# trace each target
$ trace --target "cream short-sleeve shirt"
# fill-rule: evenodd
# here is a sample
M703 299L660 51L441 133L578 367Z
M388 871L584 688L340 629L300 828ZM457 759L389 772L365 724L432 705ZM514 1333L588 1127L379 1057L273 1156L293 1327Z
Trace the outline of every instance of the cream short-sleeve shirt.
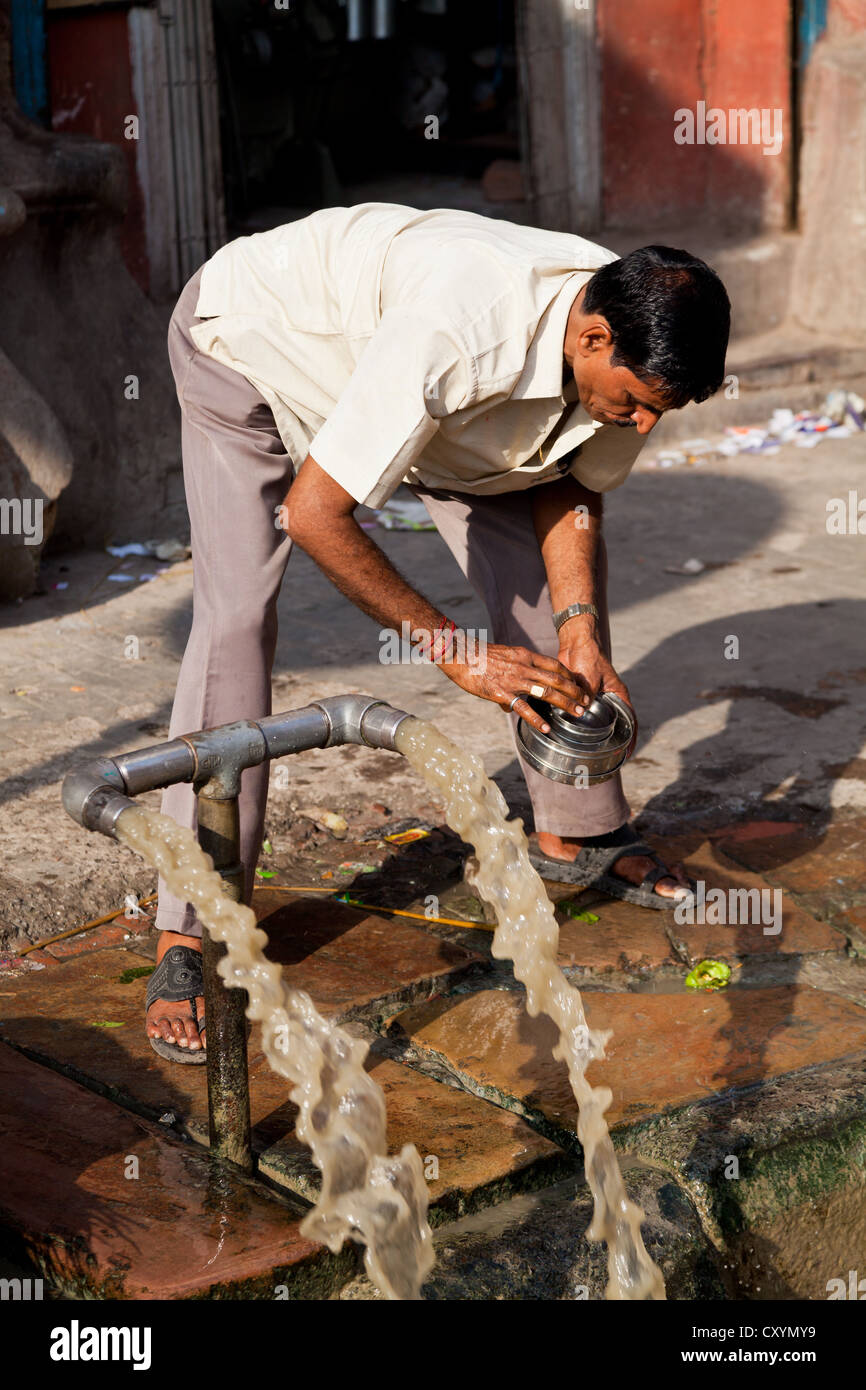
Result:
M270 231L235 240L218 251L203 270L192 336L199 350L242 373L271 405L282 440L298 467L307 453L357 501L379 508L402 482L481 495L524 489L570 472L592 491L606 492L624 482L645 439L635 431L595 422L576 404L549 450L543 446L575 393L563 391L563 346L570 305L596 268L617 258L611 251L572 235L522 226L457 210L420 211L396 205L375 203L323 210Z

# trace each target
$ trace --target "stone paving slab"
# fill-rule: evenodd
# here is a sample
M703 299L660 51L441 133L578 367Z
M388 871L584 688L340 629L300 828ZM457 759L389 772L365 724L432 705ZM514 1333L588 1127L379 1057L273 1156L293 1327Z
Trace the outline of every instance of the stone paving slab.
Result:
M729 990L718 993L651 994L586 992L584 998L591 1027L614 1030L605 1061L591 1064L588 1074L593 1084L609 1086L614 1098L606 1116L612 1127L626 1127L648 1116L807 1066L856 1053L866 1047L866 1011L844 1000L812 989L791 986L767 989ZM391 1021L391 1032L406 1037L415 1054L439 1056L472 1087L546 1126L554 1136L564 1138L576 1130L576 1108L564 1064L552 1058L555 1029L547 1018L529 1018L521 994L509 991L485 991L414 1006Z
M282 965L284 978L291 987L308 991L322 1014L343 1018L358 1014L376 1001L405 997L406 992L421 993L446 987L484 958L477 953L438 938L400 919L372 914L334 903L276 891L256 895L254 902L259 924L269 935L268 957Z
M606 1247L585 1238L592 1214L592 1200L585 1182L573 1178L537 1193L516 1196L489 1211L442 1226L434 1235L436 1264L421 1294L428 1301L503 1300L602 1301L607 1277ZM689 1198L666 1176L632 1164L625 1167L624 1177L629 1194L647 1214L642 1230L646 1247L663 1272L668 1300L722 1300L725 1296L721 1259L703 1232L697 1210ZM340 1301L380 1300L381 1296L362 1274L339 1291Z
M4 983L4 993L0 1003L0 1037L97 1088L120 1105L153 1118L172 1112L183 1126L198 1118L207 1129L207 1090L205 1066L178 1065L156 1055L143 1031L146 977L123 984L119 978L132 967L152 965L148 959L129 949L98 951L47 967L46 971L18 976Z
M324 1298L356 1265L352 1250L335 1258L299 1233L300 1208L225 1170L213 1168L201 1152L159 1132L156 1127L119 1109L111 1102L0 1044L0 1221L6 1239L25 1251L53 1285L76 1297L141 1299L216 1298L273 1298L275 1285L286 1284L297 1298ZM137 1178L126 1177L132 1157L137 1161Z
M736 838L720 841L721 849L738 863L795 894L807 908L825 917L832 908L843 910L866 895L866 822L860 818L855 820L841 820L823 828L804 824L794 834L776 836L750 835L745 827Z
M545 881L546 893L555 906L560 927L558 963L565 968L579 967L590 973L607 973L617 971L650 971L676 962L676 956L665 930L665 915L563 884ZM466 917L470 911L479 911L483 904L461 886L460 891L440 897L441 915ZM477 929L472 932L472 940L486 956L489 952L496 921L479 920ZM576 912L591 912L598 920L594 922L580 922L564 909L565 902ZM424 908L422 900L412 908Z
M103 924L86 932L46 946L43 951L57 960L65 960L94 951L123 945L131 936L130 926L115 922Z
M386 1097L388 1150L393 1154L409 1143L417 1148L427 1170L432 1222L438 1222L490 1204L511 1193L551 1182L574 1168L574 1159L530 1128L522 1119L475 1096L435 1080L413 1069L372 1053L366 1065ZM288 1102L257 1129L260 1141L282 1131L284 1135L264 1149L259 1158L260 1172L314 1202L320 1181L307 1150L293 1134L295 1107Z
M95 1087L120 1105L154 1119L170 1113L179 1127L204 1145L208 1142L206 1067L176 1064L155 1054L141 1027L146 978L122 985L119 977L132 966L148 962L131 950L102 950L54 966L52 970L15 977L2 999L0 1037ZM388 1097L389 1146L392 1152L411 1142L438 1161L440 1178L431 1183L431 1198L441 1210L452 1214L498 1198L500 1191L551 1180L562 1157L557 1148L512 1114L387 1059L375 1058L370 1062ZM272 1071L261 1050L260 1031L256 1025L249 1040L249 1070L254 1149L262 1153L262 1172L309 1199L314 1195L319 1178L305 1147L293 1138L295 1109L288 1100L289 1083ZM120 1027L98 1027L100 1023L120 1023ZM320 1003L317 976L315 994Z
M692 964L707 957L730 960L752 955L790 955L845 950L845 936L826 922L818 921L793 900L789 892L780 890L781 930L776 934L765 934L764 925L773 927L779 923L774 914L776 900L766 878L733 862L716 842L704 841L693 850L684 853L684 863L691 877L705 883L705 892L718 888L728 894L721 913L707 904L704 915L730 917L745 915L730 896L731 890L741 889L763 893L764 899L753 899L742 922L679 922L675 910L665 914L668 932L682 958ZM755 842L765 844L770 842L762 837Z
M76 942L78 953L64 961L38 951L27 956L45 955L46 970L6 978L0 1005L2 1035L23 1048L104 1085L121 1103L157 1115L172 1110L185 1124L207 1115L204 1067L179 1066L157 1056L143 1032L145 978L122 984L121 976L133 966L152 963L135 948L101 949L105 940L97 931ZM399 920L367 914L347 907L279 894L261 894L255 899L260 923L272 939L267 953L281 963L289 985L307 990L324 1016L346 1018L376 1003L422 997L456 981L482 958L463 947L440 940ZM251 1069L260 1055L255 1033L251 1041Z
M0 1006L0 1037L31 1053L96 1084L120 1104L154 1117L172 1111L183 1125L198 1135L207 1133L206 1067L176 1064L155 1054L143 1029L146 977L121 984L121 976L135 966L151 964L135 951L102 950L5 981ZM315 1003L324 1015L341 1015L349 1004L369 1003L382 987L393 993L395 974L386 967L364 992L356 970L350 973L339 958L323 961L319 971L301 961L297 971L290 963L283 967L292 985L310 986ZM249 1049L253 1125L257 1124L286 1101L286 1083L272 1073L261 1051L258 1026L251 1033ZM422 979L437 959L447 967L448 955L463 965L469 953L431 939L430 948L422 933L398 927L405 959L408 934L421 938ZM331 948L354 949L357 914L348 909L334 909L346 931ZM376 918L372 933L366 933L361 944L385 946L391 924ZM274 954L291 954L287 948Z
M558 961L562 967L580 967L590 973L601 973L614 971L648 971L676 963L676 956L665 930L666 913L611 899L593 900L584 894L574 900L575 909L599 917L595 923L578 921L566 915L560 901L557 915L560 922Z
M657 1115L630 1128L628 1150L654 1166L665 1168L700 1207L705 1228L719 1249L726 1249L733 1298L827 1298L827 1281L863 1264L862 1256L866 1226L866 1055L862 1054L779 1077L739 1093L723 1105L701 1100L671 1115Z

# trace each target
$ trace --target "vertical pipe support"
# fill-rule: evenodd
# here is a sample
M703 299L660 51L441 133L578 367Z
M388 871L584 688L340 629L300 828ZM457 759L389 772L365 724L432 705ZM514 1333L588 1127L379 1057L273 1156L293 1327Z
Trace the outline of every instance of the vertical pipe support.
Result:
M211 1151L219 1158L227 1160L250 1173L253 1167L245 1019L246 991L224 986L216 966L226 953L226 945L213 939L209 930L203 927L202 946L206 1028L209 1134ZM240 861L239 812L237 796L227 798L217 795L219 784L213 779L197 790L198 837L201 847L211 858L224 883L227 894L235 902L243 901L244 871Z
M202 943L205 1006L210 1150L213 1154L251 1173L253 1166L246 1033L246 991L225 987L216 967L227 951L223 943L215 941L205 926ZM229 898L237 902L244 901L244 871L240 853L239 794L242 769L263 762L267 756L266 740L257 725L242 721L188 740L196 760L195 790L197 801L198 840L222 878Z

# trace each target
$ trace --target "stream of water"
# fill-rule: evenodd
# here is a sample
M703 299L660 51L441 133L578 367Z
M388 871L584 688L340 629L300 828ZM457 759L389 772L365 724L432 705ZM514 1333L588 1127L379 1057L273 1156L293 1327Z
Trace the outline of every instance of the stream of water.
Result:
M663 1275L645 1250L640 1228L645 1214L628 1198L604 1115L613 1098L609 1088L592 1086L584 1075L590 1062L603 1059L610 1032L589 1029L579 991L567 980L557 962L559 929L542 881L529 862L527 842L520 819L509 820L506 802L475 756L466 754L429 723L408 718L397 728L396 747L444 803L447 825L476 850L472 885L494 909L498 923L491 948L495 958L512 960L515 976L526 988L526 1008L532 1018L544 1013L556 1024L560 1038L553 1055L566 1063L579 1112L577 1134L583 1149L585 1173L594 1201L594 1213L587 1237L606 1242L608 1249L607 1299L664 1299Z
M389 1299L416 1299L434 1261L427 1212L427 1188L418 1151L407 1144L398 1156L387 1156L385 1102L382 1091L364 1069L368 1046L319 1014L307 993L287 987L279 967L264 957L267 936L257 925L251 908L232 902L191 830L156 812L136 807L121 813L116 836L155 867L178 897L193 904L200 919L228 951L218 968L226 984L248 990L248 1017L261 1023L263 1049L272 1068L292 1082L291 1100L299 1107L296 1135L309 1146L322 1175L321 1196L300 1229L336 1252L348 1237L366 1244L365 1264L369 1277ZM492 955L513 960L515 977L525 986L529 1016L548 1015L560 1033L554 1056L566 1063L579 1114L577 1131L595 1209L587 1238L608 1244L608 1299L664 1299L664 1279L644 1247L640 1227L645 1215L627 1196L604 1116L613 1096L608 1088L591 1086L584 1073L590 1062L602 1059L610 1033L589 1029L579 991L567 981L557 962L559 929L543 884L530 863L521 821L509 819L506 803L477 758L462 751L430 723L407 718L398 729L395 745L444 804L446 823L476 851L475 886L497 914Z
M290 1098L300 1108L295 1133L308 1145L323 1177L318 1203L301 1223L301 1233L337 1252L349 1237L365 1243L365 1267L370 1278L389 1299L419 1299L421 1286L433 1265L432 1238L427 1220L428 1190L417 1149L406 1144L398 1156L387 1156L385 1099L380 1087L363 1068L369 1047L320 1015L306 992L287 987L279 967L264 956L268 936L257 926L253 910L226 897L222 881L190 829L157 812L136 807L123 812L117 822L117 837L159 871L176 896L191 903L214 939L225 942L227 953L218 966L226 985L246 989L249 997L247 1017L262 1024L262 1047L272 1068L293 1083Z

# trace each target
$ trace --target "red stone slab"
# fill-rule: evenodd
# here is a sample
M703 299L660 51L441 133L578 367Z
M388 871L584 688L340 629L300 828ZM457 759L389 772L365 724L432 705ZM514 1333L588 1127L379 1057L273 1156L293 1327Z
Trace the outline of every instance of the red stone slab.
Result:
M206 1069L202 1066L178 1065L155 1054L141 1028L146 979L120 985L119 975L143 959L129 951L104 951L55 966L49 982L44 971L8 982L11 993L0 998L3 1026L1 1035L38 1056L50 1058L101 1088L122 1105L157 1116L170 1111L199 1141L208 1142ZM410 1142L438 1160L440 1178L431 1185L431 1197L450 1211L463 1210L479 1190L523 1182L530 1169L550 1163L557 1155L556 1147L538 1136L518 1117L394 1062L371 1058L373 1073L386 1090L391 1152ZM310 1196L308 1151L294 1137L295 1109L288 1100L289 1084L272 1070L261 1052L259 1029L253 1029L249 1047L250 1090L254 1148L264 1153L265 1172ZM123 1023L119 1029L92 1026L97 1021Z
M596 923L583 922L565 916L560 903L556 914L561 921L558 958L561 966L578 967L597 973L616 971L650 970L675 962L676 958L665 930L666 913L611 899L591 901L584 906L584 894L574 901L576 909L599 917Z
M388 1152L399 1152L406 1143L415 1146L426 1165L430 1202L456 1216L485 1200L495 1200L500 1191L509 1191L522 1185L530 1170L549 1169L562 1155L557 1147L533 1131L519 1116L386 1058L368 1057L367 1069L384 1091L387 1109ZM290 1131L260 1154L260 1171L279 1182L284 1182L313 1201L318 1182L308 1180L307 1150ZM263 1138L275 1127L293 1128L295 1109L289 1102L258 1128Z
M483 957L458 945L446 942L421 929L406 925L401 919L375 915L332 902L314 900L287 893L257 894L254 903L260 925L269 935L268 957L281 964L288 985L308 991L322 1014L344 1016L380 999L387 999L406 989L443 988L447 980L456 978Z
M840 998L795 985L771 989L740 989L711 994L584 993L590 1027L614 1030L605 1061L592 1063L588 1075L593 1084L609 1086L614 1095L608 1122L621 1125L736 1087L866 1049L866 1011ZM576 1128L576 1109L564 1064L552 1059L555 1029L546 1018L530 1019L523 1006L523 996L509 991L487 991L414 1006L397 1017L390 1025L410 1037L414 1044L447 1059L458 1071L499 1096L512 1097L571 1130Z
M708 839L729 841L733 844L739 842L755 842L762 839L775 839L791 834L799 833L803 828L803 821L754 821L750 822L740 822L724 827L717 827L707 832Z
M122 945L131 932L128 925L120 926L116 924L104 924L79 936L74 937L46 946L45 950L56 959L61 960L68 959L88 952Z
M775 836L737 834L736 838L720 841L721 849L738 863L799 895L813 907L820 908L826 899L866 894L866 822L861 819L834 823L822 831L812 826L803 826L795 834Z
M121 1103L159 1115L170 1110L198 1134L207 1132L207 1092L204 1066L179 1065L156 1055L144 1033L145 977L123 985L119 977L132 967L149 965L149 960L130 950L101 950L7 980L0 1001L0 1035L38 1056L54 1060L102 1086ZM337 1017L386 996L398 996L402 988L432 992L477 959L472 953L406 926L346 908L307 903L298 911L281 909L263 919L264 928L274 935L268 954L284 961L284 973L292 986L307 989L322 1014ZM277 1079L275 1090L254 1029L249 1048L253 1124L285 1102L287 1084Z
M297 1216L258 1187L221 1170L217 1182L205 1154L160 1133L155 1126L121 1111L107 1100L0 1044L0 1223L14 1232L49 1278L77 1296L137 1299L167 1299L214 1296L274 1297L274 1285L285 1284L327 1298L329 1261L323 1249L300 1235ZM128 1178L130 1156L137 1160L138 1178Z
M178 1065L156 1055L144 1033L144 1001L147 981L144 977L122 985L119 977L131 968L153 965L147 958L129 950L103 950L55 963L50 970L19 976L5 983L0 1003L0 1036L38 1056L47 1058L98 1083L122 1104L158 1115L171 1110L184 1122L195 1115L207 1116L206 1068L202 1066ZM107 1023L121 1025L108 1028L96 1025Z
M740 866L729 859L718 845L706 841L693 852L685 855L683 864L695 881L703 881L707 894L712 889L721 889L727 895L722 905L704 904L703 915L730 918L744 917L743 921L695 922L679 921L676 909L664 915L671 938L692 964L704 958L732 960L752 955L793 955L845 950L844 935L825 922L818 921L793 900L789 892L769 884L767 879ZM768 894L763 900L753 898L747 907L729 894L738 888ZM765 934L764 926L775 927L780 920L781 930L776 934ZM779 919L773 917L777 900L781 910ZM772 895L777 892L781 895L779 901Z

